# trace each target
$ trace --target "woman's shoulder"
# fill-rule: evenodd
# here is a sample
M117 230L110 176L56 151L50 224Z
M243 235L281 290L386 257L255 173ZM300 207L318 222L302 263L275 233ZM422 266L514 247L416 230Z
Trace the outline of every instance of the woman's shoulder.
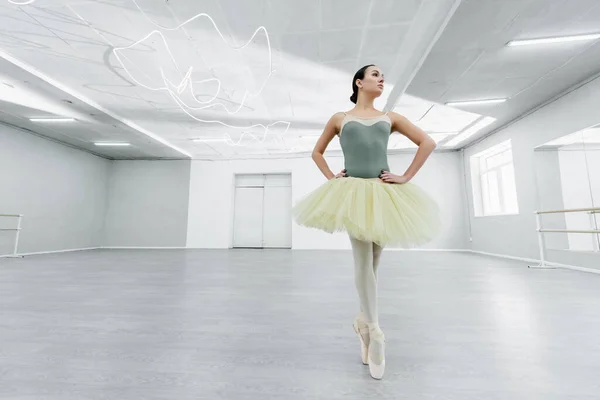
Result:
M346 115L346 113L342 111L332 114L331 117L329 119L330 123L334 123L337 125L339 125L343 120Z
M403 115L393 111L390 111L386 114L393 120L398 120L405 119L407 118Z

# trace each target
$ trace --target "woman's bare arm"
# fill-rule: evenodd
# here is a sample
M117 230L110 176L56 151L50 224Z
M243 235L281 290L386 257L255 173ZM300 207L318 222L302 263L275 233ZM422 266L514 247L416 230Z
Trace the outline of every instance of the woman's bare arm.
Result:
M436 147L435 141L426 133L403 116L393 112L388 113L392 122L392 132L398 132L406 136L410 140L418 146L418 149L412 163L409 166L403 176L408 180L412 179L424 164L427 159Z
M343 113L336 113L331 117L327 123L312 152L312 158L320 170L328 180L335 178L336 175L331 171L323 155L328 145L334 137L338 134L343 117Z

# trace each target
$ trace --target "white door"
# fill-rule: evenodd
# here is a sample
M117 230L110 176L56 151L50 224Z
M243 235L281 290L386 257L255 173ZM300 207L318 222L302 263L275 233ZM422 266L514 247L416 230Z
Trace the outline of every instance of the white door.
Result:
M292 225L291 222L291 210L292 206L291 193L291 176L288 174L265 175L264 198L263 227L263 246L267 248L291 248L292 241L291 232Z
M236 176L234 207L233 247L270 248L291 248L291 176L286 174L261 175L240 175Z
M233 239L233 247L244 247L259 248L263 247L263 240L262 236L263 226L263 211L264 205L263 198L264 194L263 177L259 176L245 176L241 179L236 179L236 185L234 197L234 216Z

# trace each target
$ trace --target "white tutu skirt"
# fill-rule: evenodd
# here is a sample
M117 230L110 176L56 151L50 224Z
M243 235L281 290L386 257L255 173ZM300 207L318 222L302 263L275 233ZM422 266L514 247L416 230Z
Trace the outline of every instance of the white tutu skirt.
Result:
M397 184L386 183L377 178L371 179L346 177L329 180L298 202L293 209L294 220L300 225L319 229L330 233L337 232L346 232L351 236L361 240L373 242L381 246L397 246L405 248L418 247L431 241L439 231L441 223L438 205L426 192L413 183Z

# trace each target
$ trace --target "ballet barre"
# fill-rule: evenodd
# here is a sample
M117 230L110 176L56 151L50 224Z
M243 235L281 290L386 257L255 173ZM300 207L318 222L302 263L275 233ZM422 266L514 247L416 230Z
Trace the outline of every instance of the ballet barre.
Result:
M546 268L551 267L546 264L545 255L545 250L544 233L570 233L593 234L600 234L600 229L579 229L575 230L563 229L543 229L541 221L541 215L546 214L566 213L585 212L590 213L591 225L597 228L594 218L594 214L600 213L600 208L594 207L590 208L581 208L558 210L535 211L536 217L536 229L538 233L538 243L540 251L540 264L536 266L528 266L531 268Z
M15 231L15 240L13 248L13 253L5 256L6 257L18 257L18 247L22 221L24 214L0 214L0 217L13 218L17 218L17 228L0 228L0 231Z

